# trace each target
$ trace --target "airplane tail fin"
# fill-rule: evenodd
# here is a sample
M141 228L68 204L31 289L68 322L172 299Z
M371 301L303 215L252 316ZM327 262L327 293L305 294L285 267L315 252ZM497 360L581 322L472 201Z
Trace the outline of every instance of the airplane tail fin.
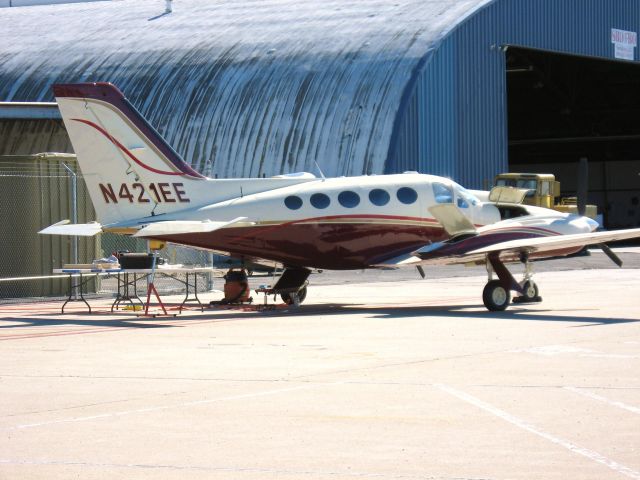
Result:
M194 195L202 191L201 181L207 179L189 166L142 116L115 86L109 83L54 84L54 93L97 214L97 220L104 225L181 210L189 207Z

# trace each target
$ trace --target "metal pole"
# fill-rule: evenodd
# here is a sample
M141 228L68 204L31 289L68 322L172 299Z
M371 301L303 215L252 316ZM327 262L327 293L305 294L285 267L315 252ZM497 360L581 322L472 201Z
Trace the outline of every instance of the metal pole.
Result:
M77 191L77 175L66 163L62 162L62 165L65 169L71 176L71 187L72 219L72 223L76 224L78 221ZM78 253L78 236L73 236L72 247L72 252L73 264L79 264ZM77 298L78 290L77 292L77 286L74 290L74 299Z
M208 283L207 287L208 291L214 290L213 289L214 285L213 274L211 271L208 275ZM213 252L208 252L208 262L210 267L213 268L214 266L214 256Z

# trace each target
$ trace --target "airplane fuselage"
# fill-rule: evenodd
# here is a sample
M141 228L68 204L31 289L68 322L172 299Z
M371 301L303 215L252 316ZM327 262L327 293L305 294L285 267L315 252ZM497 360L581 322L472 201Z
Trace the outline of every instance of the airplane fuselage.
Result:
M402 256L431 243L445 240L450 237L429 209L435 205L454 204L474 226L481 229L501 221L500 209L491 203L480 201L475 195L449 179L416 173L392 175L315 179L254 194L242 195L213 204L188 209L160 216L156 220L185 220L230 219L247 215L251 221L248 225L226 228L204 233L186 233L160 236L155 238L185 245L225 252L238 257L255 257L275 261L285 265L327 269L359 269L384 264L385 259ZM523 218L516 223L508 221L499 236L499 240L565 233L548 225L539 228L534 225L522 226ZM551 221L565 219L566 215L549 211ZM205 182L195 185L200 188L208 187ZM189 196L189 189L185 188L185 197ZM209 186L215 189L215 182Z

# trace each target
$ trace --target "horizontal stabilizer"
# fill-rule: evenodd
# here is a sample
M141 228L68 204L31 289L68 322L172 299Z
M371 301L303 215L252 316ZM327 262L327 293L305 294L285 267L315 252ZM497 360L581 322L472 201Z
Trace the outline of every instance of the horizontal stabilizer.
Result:
M428 209L431 214L435 217L445 230L451 237L463 234L471 234L477 231L471 221L453 204L439 204Z
M203 221L163 221L149 224L145 226L133 235L136 237L151 237L182 234L201 233L208 233L223 228L231 226L244 226L253 224L246 217L238 217L230 221L211 221L207 220Z
M468 255L483 254L501 251L516 251L539 252L551 251L560 249L592 245L640 237L640 228L614 231L607 231L548 237L522 239L503 242L498 243L472 251L468 252Z
M85 224L71 224L69 220L63 220L48 227L38 232L39 234L56 235L85 236L94 236L97 234L102 232L102 225L96 222L92 222Z

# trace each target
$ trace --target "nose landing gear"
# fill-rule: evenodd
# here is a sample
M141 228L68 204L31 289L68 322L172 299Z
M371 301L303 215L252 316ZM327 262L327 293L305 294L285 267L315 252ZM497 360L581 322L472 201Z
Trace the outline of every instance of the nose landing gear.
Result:
M525 266L525 271L523 281L518 283L506 267L499 257L499 253L493 253L488 255L486 264L488 275L488 282L484 288L483 293L483 302L486 308L490 311L504 311L508 306L511 300L511 290L516 292L520 295L513 299L513 303L523 304L524 303L538 303L543 300L539 295L539 291L538 287L532 279L533 275L533 271L528 256L523 254L520 260ZM498 280L493 280L493 271L497 274Z

